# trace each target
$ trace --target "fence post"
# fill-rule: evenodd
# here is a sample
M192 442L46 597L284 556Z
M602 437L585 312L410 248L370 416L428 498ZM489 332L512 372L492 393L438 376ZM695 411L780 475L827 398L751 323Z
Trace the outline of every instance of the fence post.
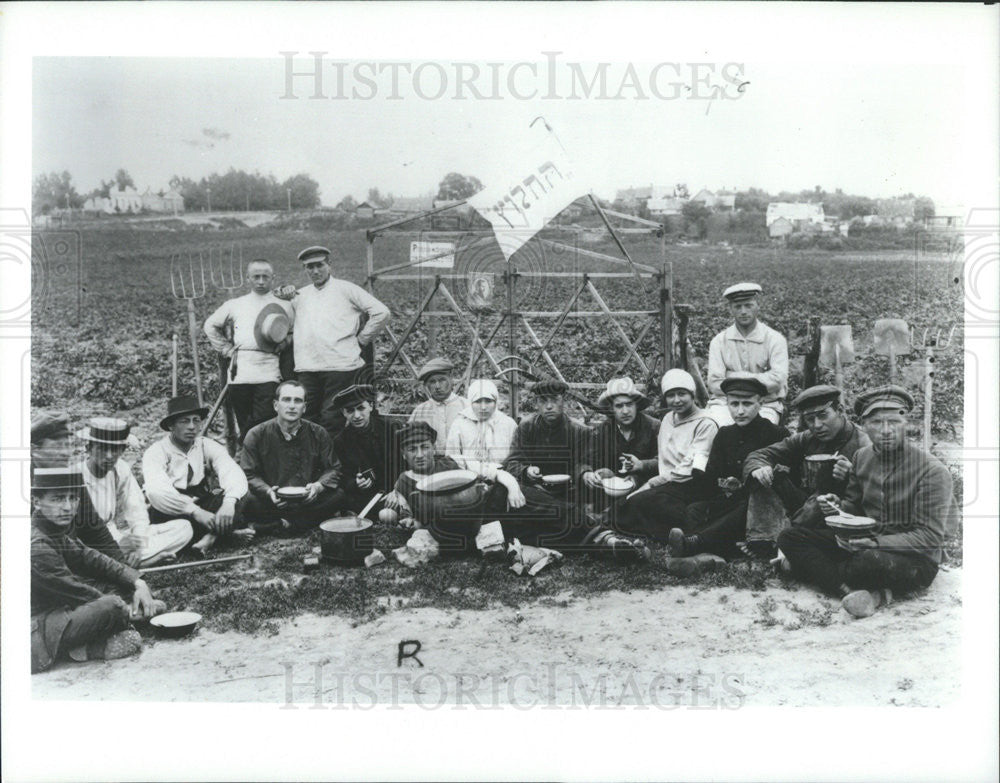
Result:
M508 262L508 269L504 274L504 279L507 289L508 350L508 356L518 356L516 314L514 308L514 294L517 272L514 266ZM519 377L516 363L515 368L510 374L509 380L510 386L510 415L514 420L518 420L518 397Z
M662 329L662 348L665 370L675 367L673 351L673 333L671 292L666 262L662 272L658 275L661 281L659 306Z
M821 319L817 316L810 316L808 323L807 338L809 342L809 348L806 354L803 366L803 389L816 385L817 379L817 369L820 352L820 331L819 324Z

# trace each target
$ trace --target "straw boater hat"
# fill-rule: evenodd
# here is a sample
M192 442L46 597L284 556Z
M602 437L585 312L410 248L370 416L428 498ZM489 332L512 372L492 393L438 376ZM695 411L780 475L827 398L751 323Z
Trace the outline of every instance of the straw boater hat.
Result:
M905 415L911 411L914 405L914 400L908 391L898 385L889 385L865 392L858 397L855 403L855 411L862 419L879 410L895 410Z
M331 251L327 248L320 246L312 246L305 249L298 254L298 260L303 263L317 259L328 260L331 255Z
M342 390L335 395L333 399L333 406L339 410L349 405L356 405L365 401L374 403L376 396L376 392L374 386L366 384L354 384Z
M758 395L762 397L767 394L767 387L758 379L749 373L739 372L735 372L720 382L720 387L724 394L733 396L754 395Z
M83 487L83 475L78 467L61 466L57 467L39 467L32 470L31 491L42 490L69 489L79 489Z
M181 416L196 413L205 419L209 412L209 408L199 405L197 399L191 396L180 396L172 398L168 401L167 414L159 423L160 428L164 430L169 430L174 420Z
M630 377L612 379L607 383L606 388L598 399L597 406L606 410L610 409L613 398L619 396L628 396L636 402L637 410L642 410L648 407L650 401L635 385Z
M732 302L745 300L754 298L762 293L762 289L760 285L752 282L741 282L728 287L723 293L724 298Z
M259 349L267 352L271 352L286 338L291 326L286 309L273 301L261 309L254 324L254 337Z
M447 374L454 370L454 366L449 360L440 357L436 357L427 361L420 369L418 373L418 379L423 382L430 376L436 374L443 373Z
M135 438L130 436L130 425L125 420L106 417L94 417L89 420L86 426L78 432L77 436L86 441L104 444L125 446L130 445L138 445Z

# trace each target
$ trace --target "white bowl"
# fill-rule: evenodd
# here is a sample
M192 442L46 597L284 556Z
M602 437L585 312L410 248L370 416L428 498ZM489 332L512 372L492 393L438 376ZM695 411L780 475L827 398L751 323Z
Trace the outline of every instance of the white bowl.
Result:
M635 480L631 477L624 478L617 476L602 479L601 483L606 494L611 497L620 497L626 495L635 489Z

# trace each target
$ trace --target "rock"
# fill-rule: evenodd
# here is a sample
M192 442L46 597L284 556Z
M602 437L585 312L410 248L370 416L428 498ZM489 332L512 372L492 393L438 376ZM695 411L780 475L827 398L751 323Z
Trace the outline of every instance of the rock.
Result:
M370 568L382 564L386 562L386 557L381 551L376 549L364 559L364 563L367 568Z

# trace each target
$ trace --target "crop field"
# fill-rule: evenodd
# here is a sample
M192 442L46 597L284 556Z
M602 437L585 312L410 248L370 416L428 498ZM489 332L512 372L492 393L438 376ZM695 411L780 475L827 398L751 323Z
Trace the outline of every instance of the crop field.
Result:
M279 283L307 283L296 259L299 249L321 243L334 249L333 274L362 284L366 276L364 231L284 230L264 227L234 230L201 229L159 230L140 223L72 231L73 257L57 257L54 248L67 231L37 234L33 266L32 403L38 407L82 407L107 412L126 412L170 396L171 334L179 335L180 389L194 391L185 304L171 296L170 257L242 249L244 261L263 256L273 262ZM703 367L710 338L729 323L721 291L734 281L754 280L766 290L761 318L787 336L792 357L789 398L801 388L801 356L807 349L807 319L815 314L825 324L851 324L857 360L845 366L845 385L851 397L865 385L886 379L886 358L873 355L871 331L879 317L902 317L918 329L948 329L962 320L962 261L925 253L915 262L913 250L847 254L768 247L665 246L672 265L674 302L693 306L689 332L694 351ZM569 381L603 383L625 354L619 337L604 317L570 318L564 324L548 349ZM933 427L937 436L959 439L962 415L963 354L960 329L950 349L936 357ZM627 271L626 267L531 242L514 260L520 272L580 272ZM561 311L579 282L569 277L522 277L517 283L516 308ZM375 292L393 310L392 329L399 335L433 282L434 269L423 269L425 281L379 281ZM656 310L658 300L657 281L626 278L593 280L611 309ZM460 239L456 271L501 274L506 265L493 240L473 244L468 237ZM437 318L437 349L463 368L468 363L470 336L455 318ZM375 241L376 270L408 261L411 239L446 239L429 232L420 236L387 233ZM554 231L547 236L580 249L619 255L605 232L576 234ZM661 266L660 240L631 234L624 241L635 262ZM214 399L220 389L214 354L203 334L198 337L207 400ZM402 412L420 397L412 385L388 384L383 408ZM921 404L922 356L917 352L900 360L902 378ZM205 295L195 301L198 324L230 294L213 286L207 269ZM405 347L415 365L427 358L428 321L421 319ZM648 361L657 353L658 338L652 329L638 351ZM555 319L529 319L542 340L548 335ZM445 281L459 303L466 304L466 283ZM634 340L644 319L621 318L626 333ZM478 332L484 339L499 317L485 311ZM493 344L497 357L507 354L505 326ZM519 353L530 356L527 333L519 329ZM577 302L578 310L598 309L586 292ZM384 358L391 345L385 336L378 338L377 355ZM646 381L633 358L627 369L639 381ZM503 287L497 284L495 306L503 308ZM390 374L404 376L407 369L400 363ZM439 294L432 309L447 310ZM483 361L477 371L493 374Z

